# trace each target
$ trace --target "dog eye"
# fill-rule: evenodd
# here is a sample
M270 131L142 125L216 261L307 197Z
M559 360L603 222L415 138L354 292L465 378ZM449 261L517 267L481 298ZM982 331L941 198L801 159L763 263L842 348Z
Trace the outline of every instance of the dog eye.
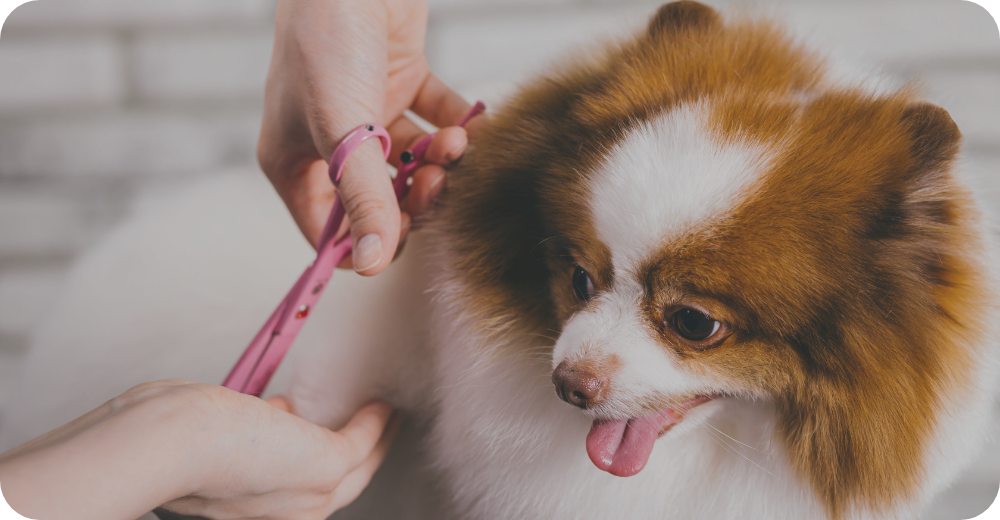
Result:
M680 336L685 339L698 342L707 340L717 334L722 328L721 322L712 319L708 316L695 309L686 307L678 310L672 315L671 320L673 327Z
M595 289L593 283L588 273L581 266L575 266L575 270L572 277L572 283L575 294L578 299L582 301L588 301L595 295Z

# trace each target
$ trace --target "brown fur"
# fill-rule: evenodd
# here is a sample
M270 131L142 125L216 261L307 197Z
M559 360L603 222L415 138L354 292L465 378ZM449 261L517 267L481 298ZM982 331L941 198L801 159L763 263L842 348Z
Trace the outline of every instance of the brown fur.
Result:
M785 123L761 133L754 124L746 130L756 138L770 137L780 157L757 195L707 231L665 245L643 273L651 289L647 307L652 320L662 320L657 311L693 296L738 331L720 348L702 352L676 347L691 370L710 372L746 389L748 394L769 396L779 404L784 439L794 467L809 477L834 518L856 502L880 511L911 495L924 475L921 462L941 399L942 384L967 368L971 358L964 341L980 327L975 310L986 298L974 269L961 253L979 245L973 236L975 217L956 223L968 196L953 189L946 168L955 152L960 133L942 109L914 102L908 92L876 100L854 92L833 92L800 107L795 111L748 108L755 114L779 113L765 124ZM722 106L723 118L740 117L732 106ZM720 128L736 128L731 122L719 122Z
M605 356L589 356L586 358L570 364L570 366L573 370L590 374L600 379L608 379L617 374L622 367L622 363L618 355L613 354Z
M767 22L724 25L713 10L691 1L663 5L642 36L527 87L485 127L449 181L441 219L446 233L459 238L449 253L467 291L470 318L494 323L500 317L508 330L551 335L581 306L570 288L574 262L589 270L598 293L615 285L609 249L599 241L586 203L588 179L611 147L636 124L685 103L700 101L713 106L712 126L719 139L765 143L777 159L754 197L698 233L665 243L642 269L650 330L662 328L664 307L694 301L735 330L719 347L697 352L663 337L688 370L722 377L748 395L765 396L777 403L783 441L793 466L810 483L833 519L858 506L883 511L912 496L924 473L921 461L941 403L961 391L961 377L972 355L965 346L979 326L976 309L986 301L972 254L981 247L977 215L969 212L969 195L953 187L948 171L961 137L946 111L919 101L909 89L881 99L850 88L828 89L820 62Z

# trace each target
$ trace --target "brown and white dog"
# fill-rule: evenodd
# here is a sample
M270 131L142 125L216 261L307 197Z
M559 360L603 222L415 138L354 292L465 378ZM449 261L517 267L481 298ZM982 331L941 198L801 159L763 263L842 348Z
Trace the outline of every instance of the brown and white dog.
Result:
M288 392L300 415L336 427L363 401L383 396L410 410L413 425L371 488L342 517L387 518L532 518L821 519L915 518L982 448L1000 376L997 256L988 240L984 220L955 167L962 134L945 110L922 101L913 87L888 89L830 75L822 61L768 22L725 21L710 7L687 1L663 5L642 34L528 86L489 118L458 167L451 171L442 204L400 261L373 281L340 273L294 351L296 367ZM307 257L301 248L268 253L279 260L259 261L260 251L290 228L230 232L199 241L206 218L259 214L275 197L256 181L232 178L112 239L111 250L77 273L69 301L36 344L31 365L42 367L84 337L72 324L94 322L73 290L118 294L108 281L137 258L123 249L165 249L164 243L147 238L158 221L200 248L190 266L163 266L200 273L190 291L221 291L195 310L168 299L148 300L128 311L131 335L109 330L89 356L120 356L142 337L156 338L145 350L204 365L210 343L234 346L210 358L217 379ZM178 275L152 281L136 275L120 293L184 292ZM269 294L246 288L262 277L274 277L274 265L290 266ZM180 347L156 335L157 327L190 331ZM329 345L331 328L349 338L344 345ZM219 330L216 321L225 313L242 315Z

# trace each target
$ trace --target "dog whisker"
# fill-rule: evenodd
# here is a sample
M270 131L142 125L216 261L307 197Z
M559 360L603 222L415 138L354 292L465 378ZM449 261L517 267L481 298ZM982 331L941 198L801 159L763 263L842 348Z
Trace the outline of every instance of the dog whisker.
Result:
M741 445L758 452L764 453L761 449L755 448L744 443L726 434L717 428L711 425L706 423L706 426L713 429L720 434Z
M777 480L782 480L781 478L775 475L743 453L733 447L719 437L713 432L706 430L715 440L726 447L728 452L729 451L741 457Z

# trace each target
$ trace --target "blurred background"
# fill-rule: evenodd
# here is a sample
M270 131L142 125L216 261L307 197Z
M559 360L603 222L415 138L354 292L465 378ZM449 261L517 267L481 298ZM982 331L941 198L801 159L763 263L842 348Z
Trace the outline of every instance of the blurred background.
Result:
M28 347L33 327L43 318L73 260L134 211L184 187L194 179L229 169L255 170L255 148L261 113L263 85L272 49L274 0L35 0L16 9L0 32L0 421L4 402L3 385ZM981 195L993 212L1000 214L1000 33L986 10L963 0L726 2L711 0L704 2L724 10L767 14L786 21L790 29L824 52L836 52L894 78L921 77L931 100L949 110L964 134L968 168ZM498 103L512 88L575 49L639 28L661 2L644 0L432 0L426 52L433 70L468 99ZM973 517L992 504L1000 486L1000 443L994 442L979 464L937 503L929 518L952 520Z

